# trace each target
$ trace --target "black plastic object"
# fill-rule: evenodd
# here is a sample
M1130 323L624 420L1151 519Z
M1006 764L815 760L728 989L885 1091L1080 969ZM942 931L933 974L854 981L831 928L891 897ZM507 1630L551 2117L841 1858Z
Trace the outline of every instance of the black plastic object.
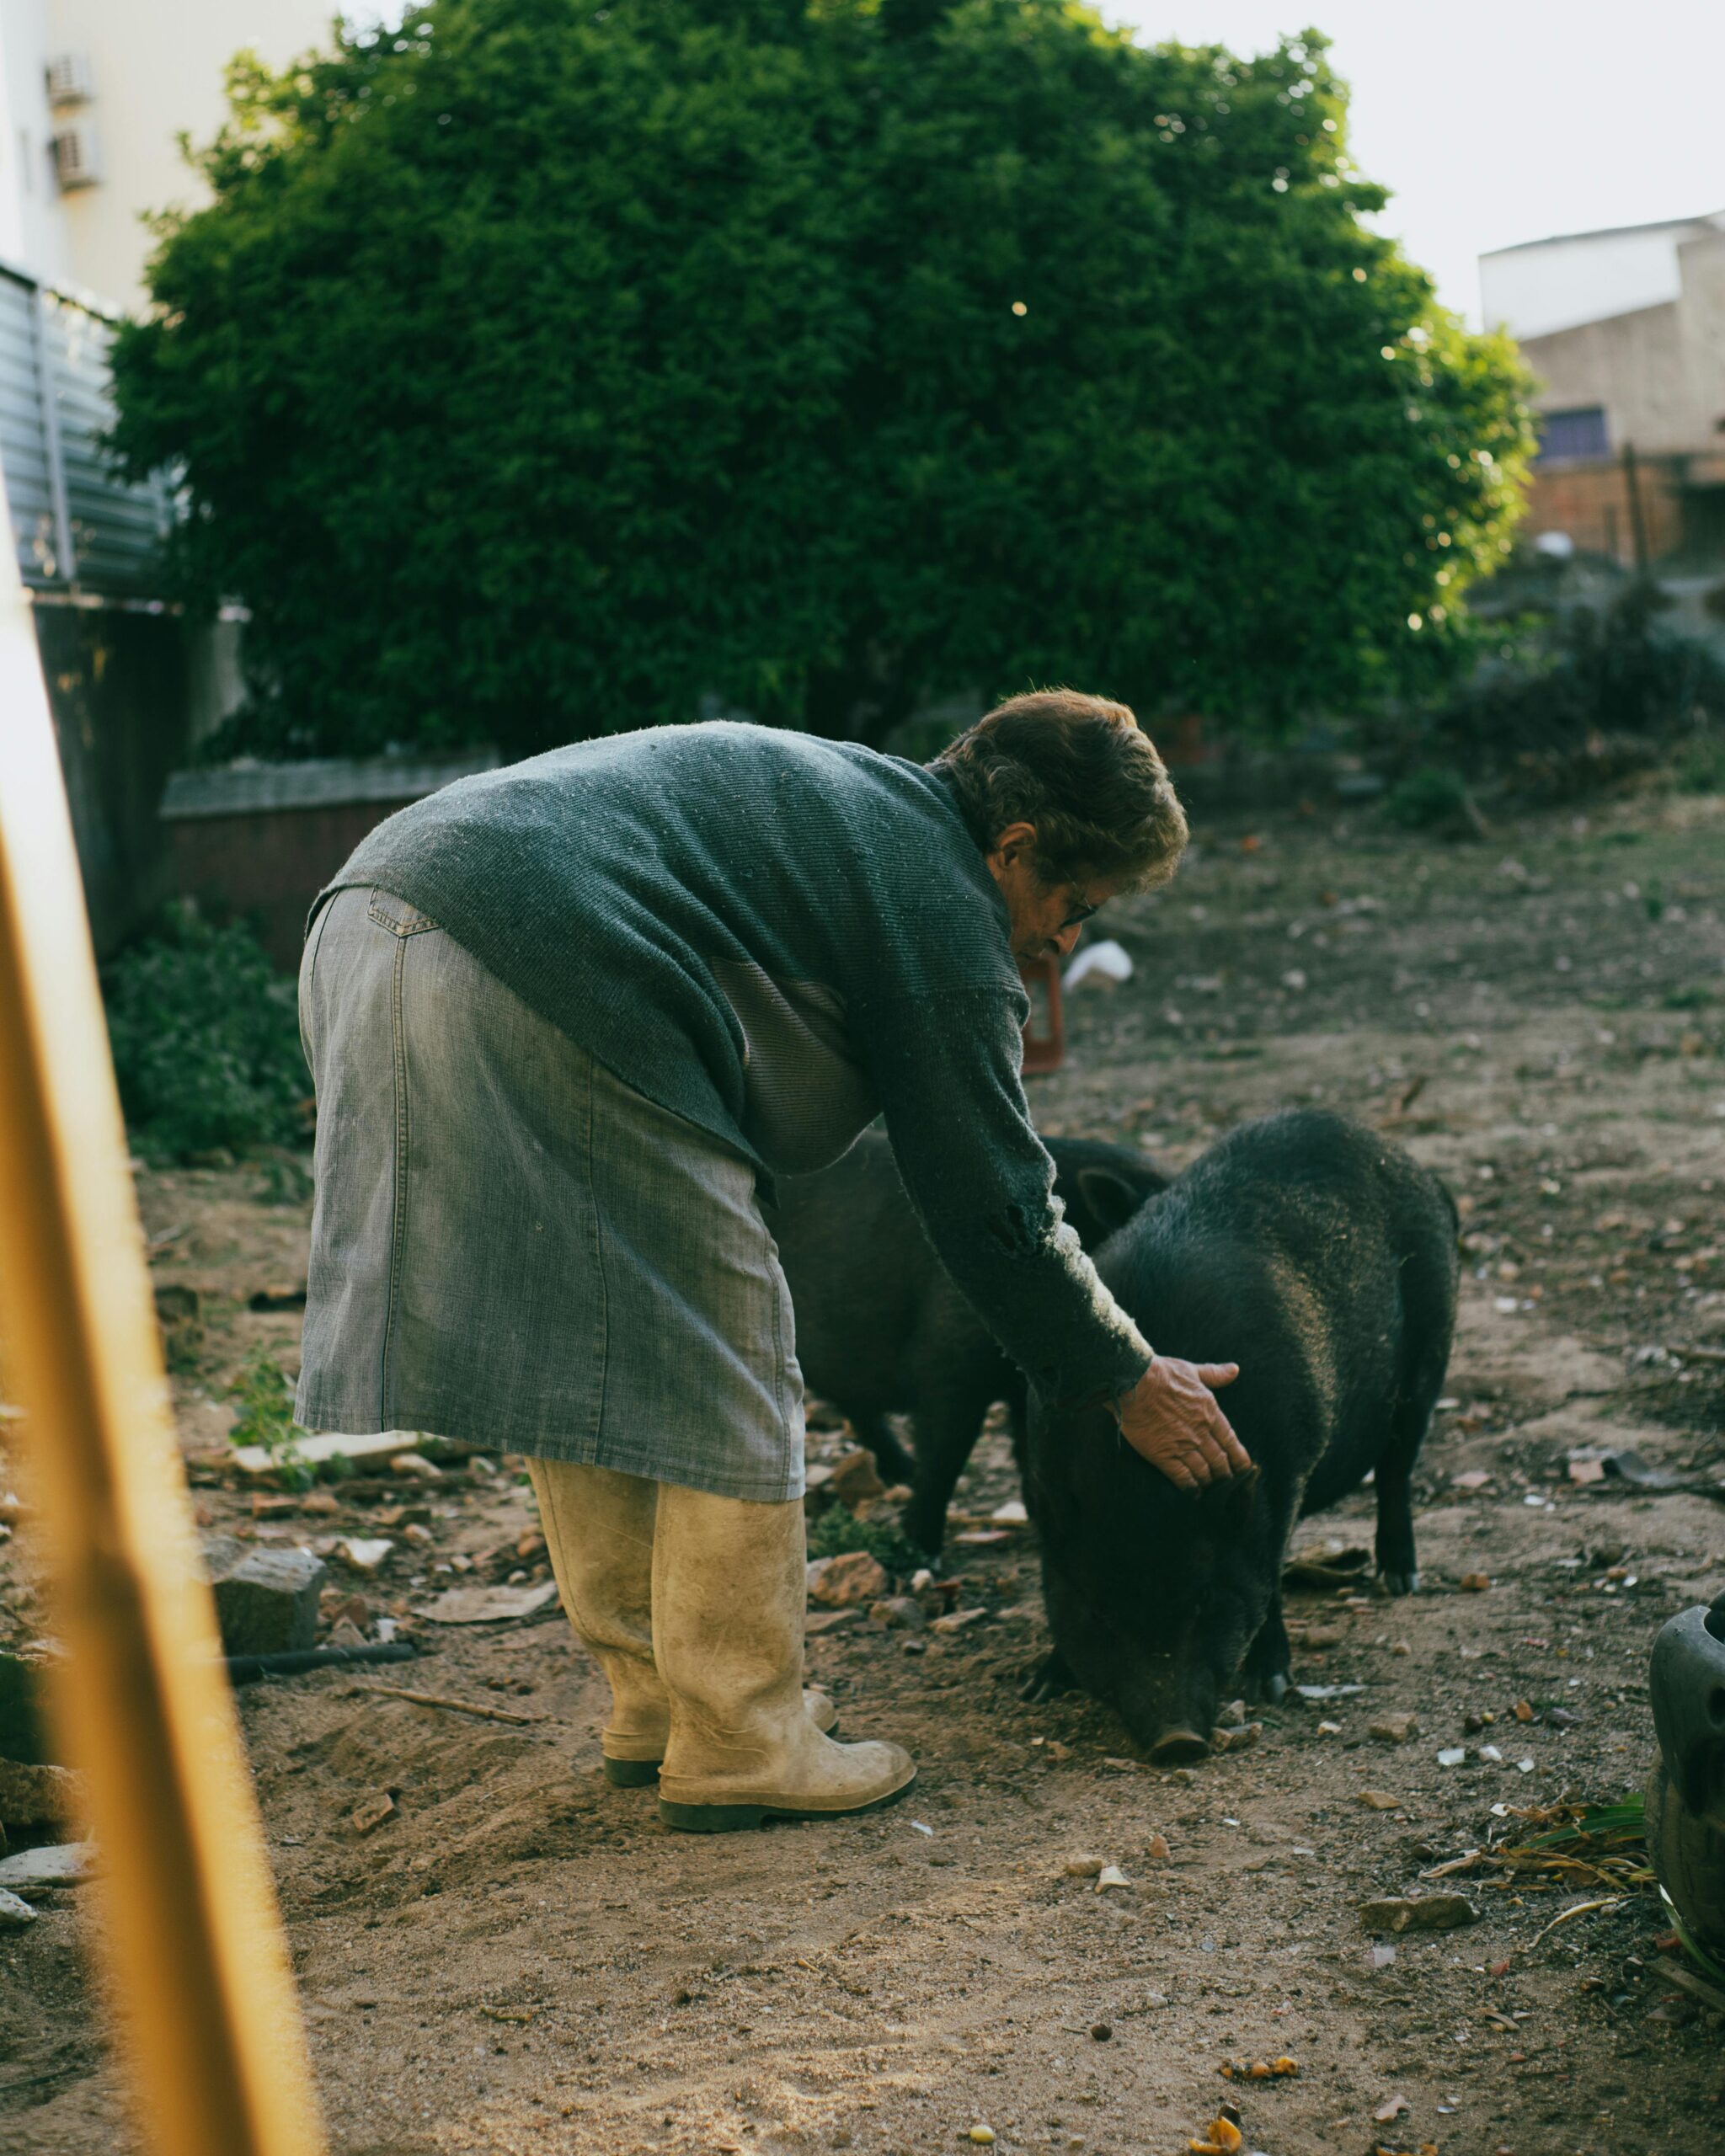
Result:
M1646 1817L1648 1848L1652 1862L1688 1934L1711 1954L1725 1954L1725 1595L1706 1609L1697 1605L1664 1625L1654 1644L1650 1675L1652 1702L1661 1750L1648 1783Z
M225 1666L232 1683L237 1685L259 1680L265 1677L297 1674L323 1668L398 1662L416 1659L418 1651L411 1642L389 1642L353 1647L328 1647L226 1657Z
M1725 1626L1725 1596L1711 1610L1697 1606L1672 1619L1660 1631L1653 1651L1649 1689L1658 1742L1669 1775L1688 1812L1725 1831L1725 1641L1715 1625Z

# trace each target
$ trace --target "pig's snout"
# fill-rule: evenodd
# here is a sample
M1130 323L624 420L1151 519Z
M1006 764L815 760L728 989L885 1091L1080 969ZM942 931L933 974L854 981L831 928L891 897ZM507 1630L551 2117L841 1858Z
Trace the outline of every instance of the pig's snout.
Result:
M1194 1730L1172 1724L1163 1728L1149 1749L1151 1764L1166 1768L1193 1764L1207 1757L1210 1748L1209 1739Z

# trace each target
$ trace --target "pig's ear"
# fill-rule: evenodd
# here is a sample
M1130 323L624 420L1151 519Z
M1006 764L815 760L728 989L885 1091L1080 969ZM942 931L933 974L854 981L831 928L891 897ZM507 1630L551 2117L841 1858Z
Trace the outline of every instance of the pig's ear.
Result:
M1111 1235L1135 1214L1145 1201L1146 1193L1108 1168L1091 1166L1079 1170L1076 1178L1080 1200L1103 1235Z

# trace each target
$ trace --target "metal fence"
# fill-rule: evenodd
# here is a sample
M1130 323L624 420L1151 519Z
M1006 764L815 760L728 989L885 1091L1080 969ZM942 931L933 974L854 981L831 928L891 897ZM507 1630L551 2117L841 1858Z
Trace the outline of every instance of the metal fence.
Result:
M8 265L0 263L0 456L11 527L23 581L34 591L139 598L159 592L161 547L175 516L173 493L164 477L133 487L120 483L100 448L101 437L114 419L108 356L114 326L101 312Z

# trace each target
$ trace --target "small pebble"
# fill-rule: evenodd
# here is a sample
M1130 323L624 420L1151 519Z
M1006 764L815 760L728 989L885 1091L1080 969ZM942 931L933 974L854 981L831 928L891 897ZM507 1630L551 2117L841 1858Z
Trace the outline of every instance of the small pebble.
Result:
M1130 1881L1119 1867L1110 1865L1103 1867L1097 1879L1095 1892L1098 1893L1115 1890L1130 1890Z
M1100 2042L1106 2042L1111 2040L1113 2033L1112 2025L1102 2020L1091 2026L1090 2034L1092 2040Z
M1081 1855L1067 1860L1064 1867L1066 1876L1082 1878L1093 1878L1097 1876L1106 1869L1106 1860L1099 1856Z

